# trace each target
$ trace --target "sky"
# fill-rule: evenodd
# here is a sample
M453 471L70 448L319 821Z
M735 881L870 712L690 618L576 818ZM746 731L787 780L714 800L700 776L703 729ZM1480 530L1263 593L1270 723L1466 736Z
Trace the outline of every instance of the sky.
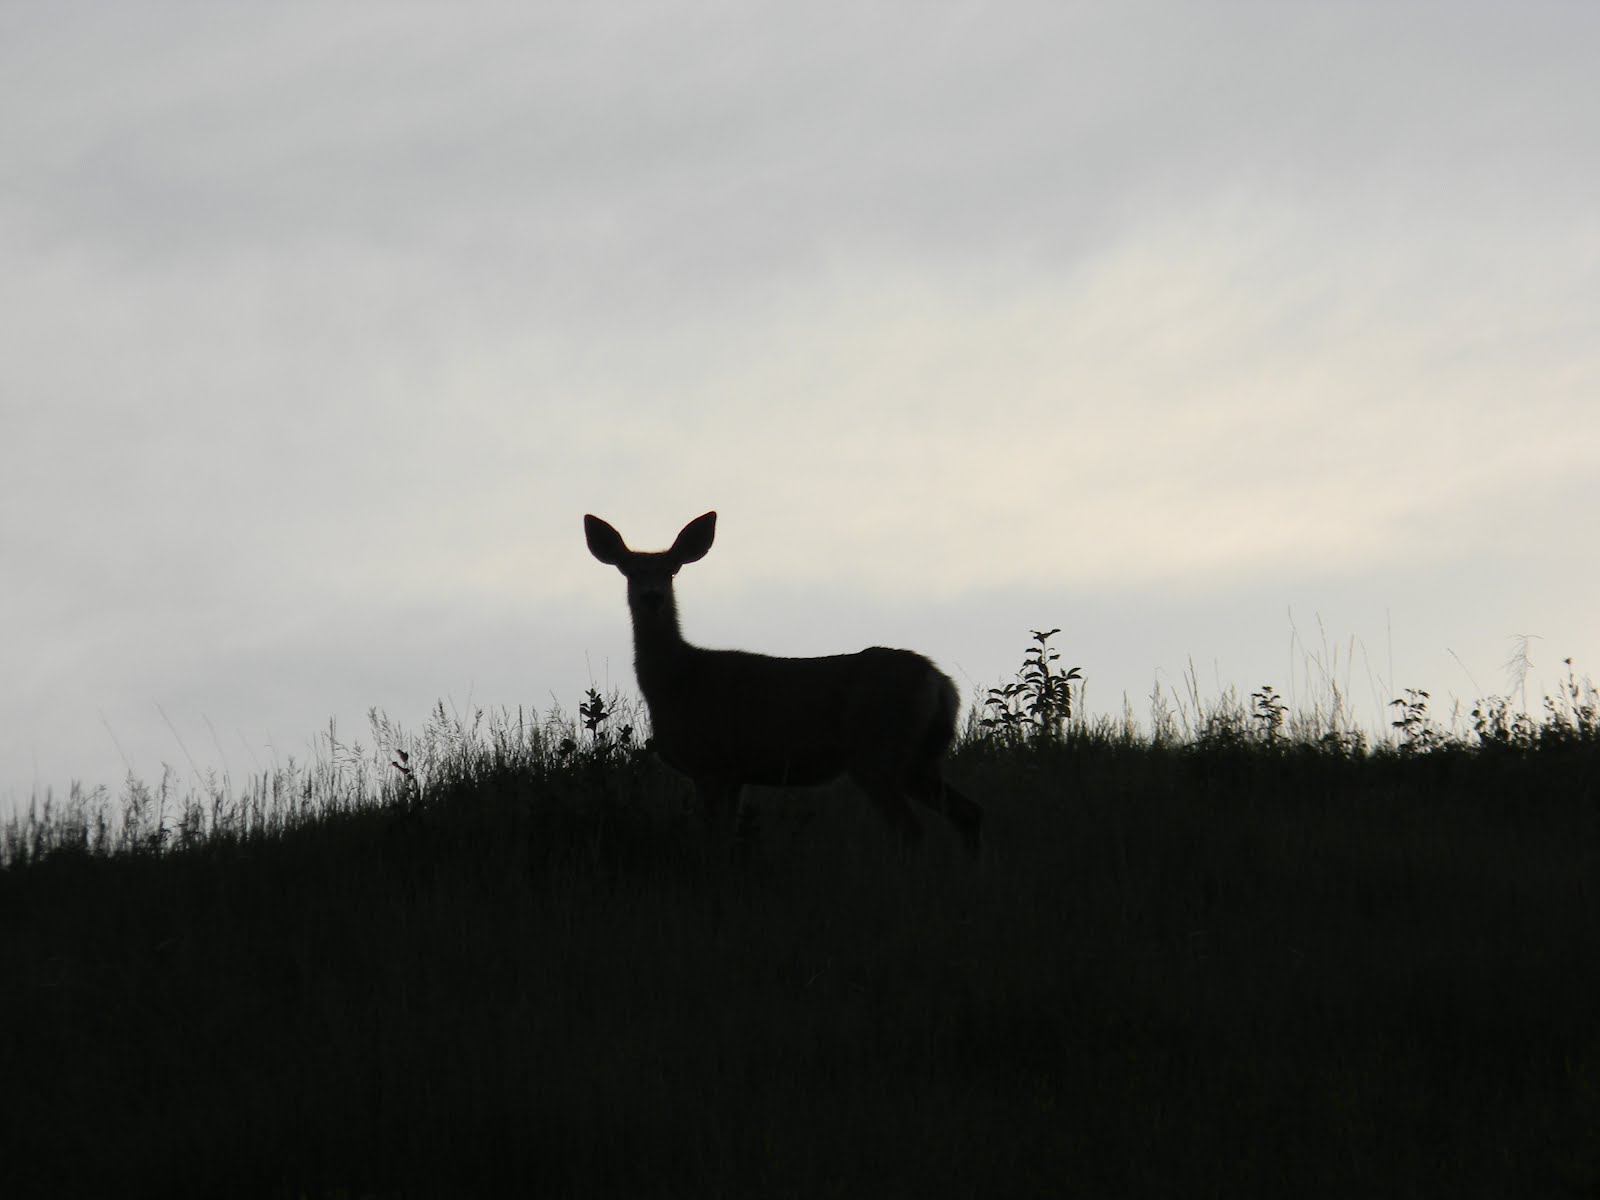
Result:
M587 687L633 689L623 579L586 553L581 516L602 515L637 549L663 548L694 515L719 511L716 547L677 581L685 635L699 644L803 655L895 644L928 653L971 698L1012 676L1038 628L1086 675L1089 710L1148 716L1150 691L1274 687L1298 704L1326 702L1331 680L1374 728L1402 687L1429 688L1435 712L1520 686L1507 663L1526 644L1530 704L1566 672L1600 668L1594 517L1600 426L1600 8L1586 2L1181 3L541 3L7 4L0 17L0 801L209 768L235 779L309 755L320 732L366 742L369 707L415 729L433 709L577 707Z

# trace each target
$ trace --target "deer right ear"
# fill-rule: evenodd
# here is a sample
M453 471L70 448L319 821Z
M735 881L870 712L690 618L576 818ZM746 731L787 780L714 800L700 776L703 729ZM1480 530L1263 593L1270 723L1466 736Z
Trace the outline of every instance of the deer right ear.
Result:
M629 552L621 536L613 527L603 520L592 515L584 515L584 525L588 547L592 555L599 561L608 565L618 565L625 559Z
M673 562L680 566L701 559L709 552L714 539L717 514L713 510L697 518L684 527L668 552Z

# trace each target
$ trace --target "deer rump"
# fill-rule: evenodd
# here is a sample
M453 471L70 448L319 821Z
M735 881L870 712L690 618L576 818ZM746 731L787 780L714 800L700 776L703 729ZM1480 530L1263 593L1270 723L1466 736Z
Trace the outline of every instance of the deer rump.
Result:
M810 658L781 658L734 650L676 653L640 672L640 685L650 709L655 749L664 762L691 778L768 786L815 786L842 776L902 778L937 761L954 738L959 700L954 684L925 657L909 650L874 647L852 654Z

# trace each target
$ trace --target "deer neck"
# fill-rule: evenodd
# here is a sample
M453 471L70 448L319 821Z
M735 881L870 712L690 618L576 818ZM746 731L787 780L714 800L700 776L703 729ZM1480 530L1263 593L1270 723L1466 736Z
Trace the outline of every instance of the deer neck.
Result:
M635 667L641 690L648 701L654 702L663 696L681 670L685 661L695 650L682 637L673 591L669 588L654 606L643 596L630 596L635 653Z

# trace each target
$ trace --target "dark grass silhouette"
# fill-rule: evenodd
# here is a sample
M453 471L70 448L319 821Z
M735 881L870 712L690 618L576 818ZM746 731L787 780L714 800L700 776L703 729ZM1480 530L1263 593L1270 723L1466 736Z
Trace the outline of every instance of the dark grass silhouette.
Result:
M1071 726L1064 738L968 738L948 770L988 807L986 862L975 871L947 834L906 858L850 791L763 792L749 852L735 863L713 852L686 785L627 743L586 741L534 755L464 754L408 799L173 847L155 838L117 854L13 850L0 884L0 1194L458 1195L847 1196L948 1195L1593 1195L1600 1184L1600 891L1594 730L1547 740L1452 742L1418 753L1216 735L1181 744Z

